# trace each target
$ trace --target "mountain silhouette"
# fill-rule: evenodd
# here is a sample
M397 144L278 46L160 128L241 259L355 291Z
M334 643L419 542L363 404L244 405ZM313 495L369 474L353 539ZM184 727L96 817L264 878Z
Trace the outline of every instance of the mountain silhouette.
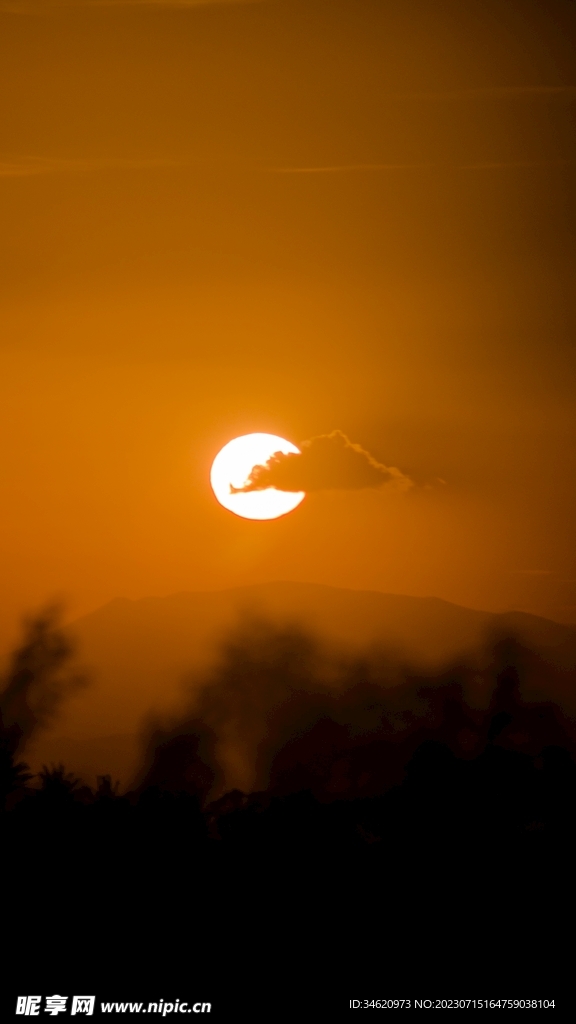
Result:
M220 640L243 615L264 618L275 624L291 622L343 653L380 649L399 662L430 670L478 651L489 636L513 634L562 669L576 665L576 628L520 612L497 614L466 608L440 599L350 590L316 584L274 582L220 591L187 593L135 600L117 599L74 622L70 628L82 661L92 676L91 686L71 697L52 732L41 734L26 753L32 767L64 761L69 768L90 781L107 771L127 782L138 764L142 725L151 715L173 713L181 700L183 680L202 675L214 660ZM546 694L565 704L570 702L571 693Z

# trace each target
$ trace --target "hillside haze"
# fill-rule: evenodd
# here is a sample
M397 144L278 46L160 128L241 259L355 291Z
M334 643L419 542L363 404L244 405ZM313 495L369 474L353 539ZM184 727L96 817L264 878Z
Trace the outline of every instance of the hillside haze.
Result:
M480 647L491 636L504 632L513 633L560 666L570 667L576 660L576 629L520 612L496 615L455 605L441 599L349 590L307 583L276 582L221 591L187 593L136 600L117 599L73 623L70 630L76 641L79 660L90 674L90 685L71 699L50 733L39 736L26 753L34 768L45 762L64 761L69 768L92 780L97 773L110 772L126 781L138 765L139 739L145 721L176 711L181 701L184 682L203 677L216 657L220 643L243 616L263 618L275 624L295 624L336 650L348 653L377 648L389 653L393 659L424 669L436 668Z

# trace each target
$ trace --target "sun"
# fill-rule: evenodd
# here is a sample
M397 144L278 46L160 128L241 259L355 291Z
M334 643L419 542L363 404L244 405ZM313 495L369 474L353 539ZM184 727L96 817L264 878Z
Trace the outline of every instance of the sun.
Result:
M231 487L238 488L243 486L247 481L252 469L257 465L264 465L272 455L278 452L300 454L299 449L289 441L276 435L264 433L253 433L235 438L223 447L214 460L211 470L210 480L215 496L222 506L240 517L255 520L270 520L284 515L296 508L302 502L306 492L288 492L271 488L243 493L231 493Z

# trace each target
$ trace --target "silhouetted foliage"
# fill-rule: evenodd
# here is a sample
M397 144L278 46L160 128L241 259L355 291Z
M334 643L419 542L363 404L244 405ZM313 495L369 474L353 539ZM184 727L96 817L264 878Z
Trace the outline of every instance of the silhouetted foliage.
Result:
M176 795L180 793L194 796L203 804L214 784L216 770L207 764L205 760L213 759L213 742L211 733L200 720L181 723L173 730L154 729L149 739L144 778L138 788L139 793L152 789Z
M0 811L5 809L7 799L12 795L23 791L26 785L33 777L26 763L16 761L9 737L1 736L0 741Z
M217 670L177 724L151 730L139 785L123 796L109 776L102 776L94 793L60 765L43 769L34 788L5 814L10 870L29 914L54 918L54 898L61 918L78 924L79 902L85 919L81 951L68 954L76 965L88 954L99 956L93 934L104 928L107 962L124 966L127 941L144 964L154 936L153 976L173 968L209 972L235 963L247 978L257 962L262 973L295 953L288 936L297 935L297 953L320 973L340 964L349 985L367 970L377 971L385 949L387 971L400 980L407 962L418 967L420 978L453 983L483 963L483 978L494 983L500 968L509 985L533 971L538 979L553 978L560 953L556 909L563 906L576 845L576 777L574 725L552 701L529 701L523 696L524 672L533 655L513 641L498 644L482 668L464 663L437 674L415 674L372 663L327 665L315 643L293 630L273 630L260 625L230 639ZM251 791L217 792L232 754L245 757L253 752L256 778L267 784ZM453 934L440 941L433 927L450 920ZM525 965L515 976L509 948ZM486 947L482 921L493 929ZM546 947L535 943L534 936L546 935ZM490 965L481 959L489 947Z
M438 674L415 674L381 660L347 662L333 659L297 629L275 629L262 623L250 623L232 636L224 647L220 663L204 685L194 689L188 714L164 732L158 731L149 746L150 771L170 774L170 788L186 787L185 770L208 782L208 775L200 771L198 757L210 767L214 778L212 798L225 791L223 780L249 783L235 788L266 789L280 796L308 788L317 799L328 800L375 796L400 783L407 764L417 747L429 739L447 745L458 758L473 759L493 743L536 757L545 746L560 745L573 754L576 750L576 725L553 702L524 699L520 679L528 667L532 675L538 666L538 657L510 638L498 642L482 668L465 662ZM192 744L186 753L186 734ZM201 784L195 790L206 795Z
M35 730L48 724L67 695L85 682L85 678L76 674L68 675L62 672L73 652L72 644L63 630L58 627L59 610L52 607L27 620L24 625L24 636L20 645L13 654L0 693L0 801L3 808L9 794L22 793L23 787L32 778L25 763L16 760L17 754L22 751Z
M113 782L110 775L104 775L97 778L97 786L95 796L96 800L103 801L115 800L119 794L119 781Z
M82 788L80 779L72 774L67 772L63 764L50 766L44 766L38 774L40 782L40 795L52 801L68 801L76 799Z
M64 674L63 670L73 654L73 646L68 636L58 625L60 614L58 608L49 608L24 622L24 639L12 656L7 674L0 696L0 730L14 752L21 749L36 729L46 724L52 719L61 703L69 693L86 682L85 677L78 674Z

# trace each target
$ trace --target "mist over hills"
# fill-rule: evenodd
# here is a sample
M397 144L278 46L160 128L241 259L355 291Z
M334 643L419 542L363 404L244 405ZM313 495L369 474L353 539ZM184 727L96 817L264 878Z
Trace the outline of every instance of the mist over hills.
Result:
M478 651L492 635L513 634L561 670L576 666L576 628L520 612L497 614L465 608L434 597L425 598L366 591L354 591L316 584L276 582L220 591L186 593L135 600L117 599L74 622L69 629L76 641L79 660L91 674L91 685L71 698L51 731L38 736L25 755L34 769L45 763L65 761L67 767L91 781L97 774L110 773L127 783L134 774L141 756L140 734L150 716L174 713L182 702L183 683L207 673L227 632L244 617L263 618L276 625L295 624L341 654L380 649L396 661L427 671ZM554 696L570 706L571 693Z

